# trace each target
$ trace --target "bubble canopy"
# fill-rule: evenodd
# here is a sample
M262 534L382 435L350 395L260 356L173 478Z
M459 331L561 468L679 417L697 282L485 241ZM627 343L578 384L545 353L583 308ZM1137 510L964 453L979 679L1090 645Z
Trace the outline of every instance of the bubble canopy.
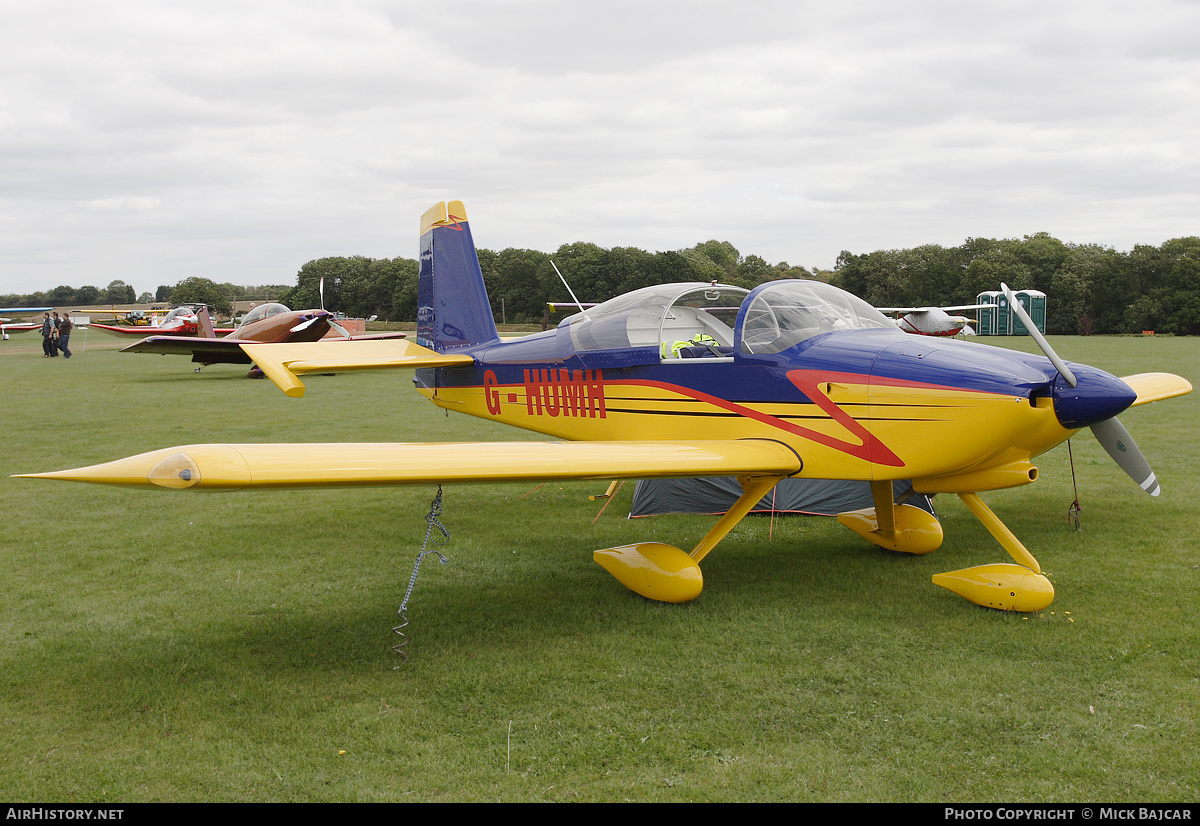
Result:
M776 353L814 336L835 331L870 328L895 329L895 324L866 302L842 290L822 282L795 279L764 284L752 291L737 286L694 283L657 285L628 293L564 319L558 327L568 329L577 352L659 346L664 343L694 340L706 336L717 342L705 357L731 357L736 341L742 353Z
M745 353L778 353L805 340L824 333L862 329L896 329L896 324L865 301L845 291L822 282L801 280L790 280L770 283L757 288L747 299L738 320L740 349Z
M239 324L239 328L262 320L270 316L290 312L289 308L282 304L278 303L266 303L258 306L246 313Z
M194 319L196 313L195 309L186 305L183 305L172 309L165 315L164 315L158 326L166 326L170 323L180 320Z

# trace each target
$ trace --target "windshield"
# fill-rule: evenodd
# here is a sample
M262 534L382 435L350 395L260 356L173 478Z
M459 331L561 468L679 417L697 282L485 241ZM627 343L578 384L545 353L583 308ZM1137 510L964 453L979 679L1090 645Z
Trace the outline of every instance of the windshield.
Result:
M877 328L894 330L896 325L868 303L849 293L822 282L795 279L770 283L758 288L745 309L742 324L740 348L743 353L777 353L816 335L843 330Z

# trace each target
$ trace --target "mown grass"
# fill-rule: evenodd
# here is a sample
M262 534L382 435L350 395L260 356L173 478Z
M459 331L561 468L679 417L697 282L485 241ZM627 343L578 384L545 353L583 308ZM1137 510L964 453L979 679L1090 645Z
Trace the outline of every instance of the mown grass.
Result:
M594 525L596 484L456 487L445 491L448 566L427 558L409 608L410 661L397 669L391 630L424 532L433 488L194 495L7 479L9 474L85 465L164 446L211 441L441 441L539 438L438 410L417 396L401 373L310 378L307 398L293 401L237 368L214 366L195 376L184 359L121 355L105 339L76 337L76 359L43 360L29 336L0 344L0 372L8 400L0 462L5 576L0 613L0 799L15 801L438 801L442 800L1197 801L1200 658L1197 654L1197 443L1198 394L1129 411L1122 416L1164 484L1158 501L1140 494L1086 433L1072 443L1085 529L1077 534L1065 519L1074 491L1065 447L1041 457L1039 483L984 497L1050 572L1059 596L1038 616L980 610L929 581L935 572L1008 559L957 498L937 497L947 542L927 558L903 558L874 549L827 518L748 519L705 561L705 594L688 606L657 605L630 594L590 560L593 549L653 538L689 548L713 522L710 516L623 520L631 485ZM1123 374L1163 368L1200 380L1200 341L1180 338L1054 338L1062 356Z

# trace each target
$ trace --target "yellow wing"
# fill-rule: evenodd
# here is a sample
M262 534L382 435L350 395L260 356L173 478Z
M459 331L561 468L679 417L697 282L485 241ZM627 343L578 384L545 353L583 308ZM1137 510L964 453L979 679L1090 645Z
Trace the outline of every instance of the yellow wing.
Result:
M425 483L447 484L541 480L719 476L784 477L799 473L803 463L790 448L774 440L734 440L635 442L368 443L348 444L205 444L166 448L103 464L77 469L20 476L116 485L208 490L342 486L383 486Z
M348 341L331 340L312 342L284 343L242 343L241 347L260 369L290 397L303 397L305 385L296 377L306 373L334 372L379 369L442 367L474 364L474 358L464 355L439 354L406 339Z
M1125 377L1121 379L1137 393L1137 398L1133 406L1161 400L1189 393L1193 389L1191 383L1179 376L1167 373L1144 373Z

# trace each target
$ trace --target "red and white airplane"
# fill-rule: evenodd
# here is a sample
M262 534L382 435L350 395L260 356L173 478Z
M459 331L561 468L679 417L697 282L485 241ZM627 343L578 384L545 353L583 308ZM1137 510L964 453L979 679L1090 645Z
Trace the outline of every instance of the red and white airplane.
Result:
M251 364L252 360L240 346L245 343L272 343L315 342L327 337L354 341L405 338L405 333L389 332L353 336L335 320L332 313L323 309L292 310L280 303L261 304L245 315L237 328L222 337L213 329L206 306L195 313L199 331L191 335L152 335L124 348L120 352L148 353L164 355L187 355L200 366L195 368L196 373L204 366L220 363Z
M942 307L921 307L877 308L881 312L897 316L897 326L905 332L921 335L934 336L974 335L975 331L970 326L971 319L958 315L950 315L951 312L979 309L996 306L987 304L973 304Z
M146 323L132 323L127 320L120 323L111 324L91 323L91 327L122 338L143 338L153 335L184 336L195 336L199 335L198 306L183 304L168 311L158 321L156 311L144 311L151 319ZM134 311L123 311L103 310L104 313L125 314L128 319ZM233 332L233 328L218 328L215 333L228 334ZM143 315L138 317L140 321L146 317Z

